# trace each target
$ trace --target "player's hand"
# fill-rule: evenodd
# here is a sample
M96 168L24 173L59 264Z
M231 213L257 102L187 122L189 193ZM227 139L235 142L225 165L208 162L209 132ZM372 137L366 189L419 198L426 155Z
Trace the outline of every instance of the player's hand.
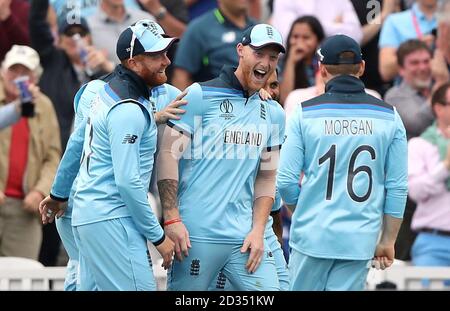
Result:
M44 197L39 191L33 190L27 194L23 201L23 206L28 212L33 213L37 213L39 210L39 204Z
M6 199L6 198L5 194L1 191L0 192L0 205L3 205Z
M163 259L162 267L166 270L171 266L173 260L174 248L174 244L171 240L171 239L166 236L163 242L157 246L156 247L156 248L162 257Z
M259 95L262 100L266 101L270 99L272 99L272 98L269 92L268 92L263 88L262 87L259 91Z
M381 244L381 243L377 245L372 263L372 267L383 270L390 267L393 264L394 260L395 253L395 249L393 244L391 245Z
M174 243L175 256L177 260L181 261L189 255L188 250L191 246L189 235L188 231L182 222L177 222L164 227L165 233Z
M256 232L253 229L247 236L245 240L241 249L241 253L246 253L250 248L250 253L249 258L246 264L246 268L249 273L254 273L257 269L261 263L264 252L264 235Z
M178 95L167 107L160 111L155 113L155 119L158 125L159 124L166 124L169 119L174 120L179 120L180 118L178 115L186 113L184 112L186 111L182 109L179 107L187 104L187 100L182 99L186 96L187 92L186 90L185 90Z
M62 204L58 201L54 200L49 196L46 197L46 198L39 203L39 214L40 212L42 222L44 225L48 223L52 223L54 220L55 216L60 217L64 214L65 210L65 209Z

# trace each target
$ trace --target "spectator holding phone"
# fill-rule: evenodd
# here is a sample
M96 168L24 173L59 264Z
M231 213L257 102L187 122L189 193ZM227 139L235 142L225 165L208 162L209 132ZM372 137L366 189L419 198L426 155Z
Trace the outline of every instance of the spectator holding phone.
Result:
M24 257L37 260L41 243L42 235L40 220L38 216L39 203L49 192L51 185L60 157L61 150L58 124L51 101L35 86L38 82L42 70L38 53L30 47L14 45L6 55L0 70L0 110L15 104L21 112L21 117L13 126L0 130L0 230L2 237L0 244L0 256L7 256Z

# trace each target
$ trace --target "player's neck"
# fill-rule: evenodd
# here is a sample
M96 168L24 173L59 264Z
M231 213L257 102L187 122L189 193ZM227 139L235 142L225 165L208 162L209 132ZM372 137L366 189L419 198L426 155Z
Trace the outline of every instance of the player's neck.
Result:
M238 67L234 73L239 82L244 90L248 92L248 95L249 97L259 90L251 90L248 85L247 81L245 78L245 76L240 67Z

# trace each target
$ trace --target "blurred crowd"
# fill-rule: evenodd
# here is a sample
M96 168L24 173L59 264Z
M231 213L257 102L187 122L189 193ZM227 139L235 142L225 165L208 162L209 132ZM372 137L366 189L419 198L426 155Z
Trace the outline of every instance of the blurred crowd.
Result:
M72 130L74 116L73 97L81 85L112 71L119 62L115 49L118 35L135 21L144 18L156 20L168 34L182 39L168 52L174 60L168 71L169 83L182 90L194 82L204 81L217 77L223 65L237 65L236 47L245 29L259 22L269 22L282 33L287 52L279 63L277 79L270 82L288 118L298 104L324 92L325 86L318 72L318 58L316 52L324 39L331 35L342 33L354 38L361 44L367 71L362 78L368 93L396 107L406 128L409 146L409 195L403 223L396 245L396 258L424 266L450 266L450 149L448 144L450 136L450 1L426 0L142 0L0 0L0 256L15 256L36 259L48 266L57 265L61 247L54 223L42 227L38 214L38 203L48 194L60 159ZM290 211L283 209L285 255L288 256L287 245Z

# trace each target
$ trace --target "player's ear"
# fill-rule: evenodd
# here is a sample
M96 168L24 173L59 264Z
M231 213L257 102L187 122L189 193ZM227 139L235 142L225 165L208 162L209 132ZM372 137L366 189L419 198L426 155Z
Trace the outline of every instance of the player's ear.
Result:
M239 58L243 57L243 53L244 47L242 43L238 43L236 47L237 53L239 57Z
M322 78L322 79L326 80L328 75L328 73L326 69L325 65L324 65L321 63L319 63L319 69L320 75Z
M364 74L365 70L365 61L362 61L360 64L360 68L358 72L357 76L360 77Z

